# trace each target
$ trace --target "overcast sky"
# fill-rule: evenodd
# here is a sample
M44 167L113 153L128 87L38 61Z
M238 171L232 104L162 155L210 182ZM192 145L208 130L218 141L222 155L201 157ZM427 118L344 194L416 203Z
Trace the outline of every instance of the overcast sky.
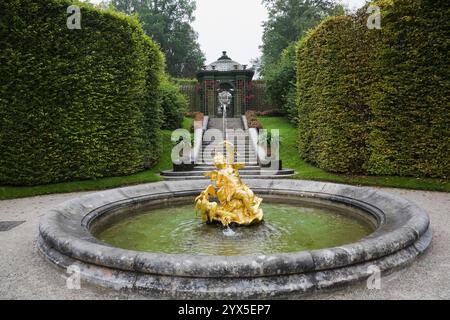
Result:
M231 58L243 64L250 64L250 60L261 55L259 47L262 43L262 22L267 19L267 12L260 0L197 0L196 20L193 26L199 35L199 40L202 50L206 55L207 59L207 63L211 63L221 56L221 52L226 50ZM346 5L351 9L359 8L365 4L366 0L341 0L342 3Z
M193 25L194 29L198 32L200 45L202 50L206 55L208 64L214 61L221 56L221 52L226 50L231 58L240 63L250 65L250 60L261 55L259 48L262 42L262 22L267 19L267 12L261 3L261 0L196 0L197 4L197 11L195 12L196 20ZM346 5L351 9L355 9L360 7L367 1L363 0L340 0L340 2ZM90 2L97 3L102 0L90 0Z

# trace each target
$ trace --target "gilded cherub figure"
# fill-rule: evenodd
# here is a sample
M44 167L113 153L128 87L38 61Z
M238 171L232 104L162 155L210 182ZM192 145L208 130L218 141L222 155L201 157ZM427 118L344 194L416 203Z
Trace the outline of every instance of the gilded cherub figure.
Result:
M217 170L204 174L211 179L216 185L211 184L195 199L196 209L202 213L203 220L211 223L216 222L220 223L224 226L228 226L231 224L242 226L246 226L263 221L263 212L260 206L263 200L256 196L253 192L241 179L238 171L246 166L239 163L234 163L234 153L227 158L221 154L216 155L214 159L214 164ZM219 203L209 201L211 196L217 198Z

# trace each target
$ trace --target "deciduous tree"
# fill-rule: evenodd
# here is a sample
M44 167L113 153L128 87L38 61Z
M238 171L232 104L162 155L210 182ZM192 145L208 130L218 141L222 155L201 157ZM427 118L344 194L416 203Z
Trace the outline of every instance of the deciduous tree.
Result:
M196 6L195 1L191 0L112 0L111 4L116 10L130 14L136 14L143 26L145 32L153 38L159 44L166 57L167 70L169 74L175 77L193 77L205 62L205 58L197 41L198 35L192 28L191 23L195 20L194 13Z

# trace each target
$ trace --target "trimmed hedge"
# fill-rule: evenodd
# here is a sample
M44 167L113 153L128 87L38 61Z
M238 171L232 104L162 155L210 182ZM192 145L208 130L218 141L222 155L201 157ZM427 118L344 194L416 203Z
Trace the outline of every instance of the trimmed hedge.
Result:
M80 30L70 30L66 27L67 7L72 3L62 0L10 0L0 4L0 131L0 184L27 185L42 184L73 180L132 174L154 164L159 156L160 140L160 116L157 94L164 63L157 45L145 35L136 19L112 12L98 10L89 5L80 4L82 17Z
M162 141L163 138L161 130L163 120L163 112L160 100L161 94L159 89L165 77L164 72L165 58L158 45L146 35L144 37L146 52L146 60L145 64L146 70L145 96L143 108L144 120L143 128L144 130L144 144L143 149L145 162L144 163L144 168L149 168L155 166L160 159L163 150Z
M369 110L366 100L367 93L374 78L369 66L373 44L369 39L361 36L365 31L365 25L355 22L351 16L341 16L327 19L301 41L298 47L297 83L299 111L298 115L300 150L304 159L326 170L333 172L360 173L363 169L363 165L367 159L367 148L366 143L368 130Z
M182 85L189 85L196 86L198 84L198 80L196 79L178 78L172 78L171 80L177 85L181 86Z
M186 98L181 92L179 87L167 79L165 79L162 83L160 87L160 93L161 105L163 113L163 124L161 128L169 130L175 130L181 128L184 118L185 113L188 111L189 106Z
M368 141L371 151L366 167L369 173L381 175L424 176L450 178L450 32L450 2L446 0L395 0L394 5L386 6L382 20L383 45L374 64L374 71L380 74L381 78L374 88L369 102L373 116L370 136Z
M448 35L445 30L449 30L449 1L397 0L393 6L390 1L380 1L376 3L382 6L382 30L369 30L366 26L367 16L364 7L356 16L334 17L324 22L299 43L297 50L298 71L297 75L299 123L300 133L300 154L308 161L331 172L434 177L448 178L450 174L450 123L449 48Z

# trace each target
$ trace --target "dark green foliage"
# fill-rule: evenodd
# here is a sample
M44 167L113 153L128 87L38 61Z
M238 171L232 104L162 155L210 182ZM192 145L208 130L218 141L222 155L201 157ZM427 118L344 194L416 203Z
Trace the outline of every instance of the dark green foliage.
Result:
M160 95L161 103L163 114L163 122L162 129L173 130L178 129L182 127L184 116L188 109L188 103L186 99L182 93L177 85L173 83L168 80L164 80L161 84L160 89Z
M393 5L385 8L383 18L383 49L379 51L379 56L373 69L383 77L372 92L370 104L373 115L372 129L369 139L371 154L366 166L369 173L409 176L424 176L450 178L450 22L450 2L446 0L396 0Z
M288 91L286 94L285 98L286 102L283 108L282 109L284 113L291 123L296 124L298 121L298 117L297 96L297 90L296 85L291 85L293 86L290 86Z
M194 77L197 72L205 62L205 58L203 53L197 40L198 36L191 25L195 19L194 14L196 7L196 2L192 0L113 0L110 2L112 7L121 12L131 15L136 15L141 22L146 33L155 41L159 44L166 57L167 70L170 75L176 77Z
M331 18L324 22L298 45L298 96L300 140L300 150L303 157L308 161L332 172L449 178L450 172L450 113L449 34L450 26L448 17L450 5L447 1L409 0L377 1L382 8L382 30L369 30L366 26L367 17L364 7L356 16Z
M262 62L264 75L266 69L271 67L271 65L277 63L284 49L294 42L296 42L310 30L319 24L325 16L345 13L343 7L334 0L262 0L263 5L268 9L268 20L263 23L264 29L262 51L263 51Z
M285 49L278 63L272 65L266 69L264 78L266 82L266 93L271 104L286 113L289 119L295 121L297 116L296 99L296 44L294 43Z
M172 78L171 80L176 84L181 86L182 85L192 85L194 86L198 84L198 80L197 79L181 78Z
M287 116L291 122L295 123L297 119L296 96L296 41L304 36L310 29L318 25L326 16L336 14L344 14L344 9L341 5L332 0L315 0L311 1L299 0L263 0L263 4L267 7L269 15L268 21L264 22L262 69L262 73L267 83L267 96L272 105L283 111Z
M165 77L164 72L164 58L158 46L148 37L144 36L146 47L147 62L145 66L147 70L146 73L146 85L143 114L144 112L144 131L145 135L144 142L144 151L146 154L146 159L145 168L151 167L157 163L160 158L163 148L161 142L162 137L161 133L161 129L164 119L160 100L161 96L161 90L159 90Z
M0 183L29 185L130 174L154 164L159 155L160 120L156 93L163 68L162 56L157 47L143 32L137 20L111 12L97 10L90 6L81 4L81 30L69 30L66 25L68 1L58 0L9 0L0 4Z
M360 173L367 158L367 149L366 144L368 129L369 112L366 97L374 76L370 71L369 67L373 43L366 37L361 36L365 33L365 25L355 22L352 17L342 16L328 19L312 32L299 44L298 53L298 76L299 128L300 150L303 157L308 161L331 172Z

